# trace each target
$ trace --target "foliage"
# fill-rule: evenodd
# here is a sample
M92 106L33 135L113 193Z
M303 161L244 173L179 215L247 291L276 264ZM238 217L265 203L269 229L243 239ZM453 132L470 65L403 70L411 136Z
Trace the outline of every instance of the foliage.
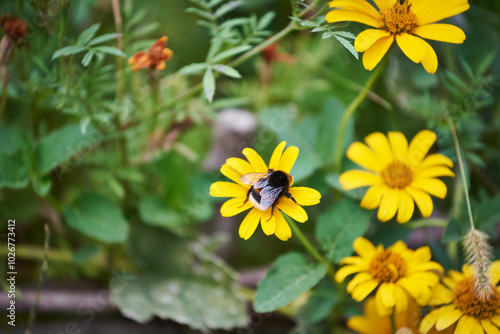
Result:
M343 318L360 313L363 307L348 296L345 286L332 280L341 260L353 254L353 243L360 235L387 248L398 240L410 240L411 249L429 243L434 259L448 269L459 270L465 256L458 245L469 230L468 201L476 228L489 234L497 256L500 182L500 96L497 83L500 79L500 8L495 1L477 1L457 21L468 37L463 45L430 42L439 56L439 72L433 76L394 49L376 83L368 85L376 70L366 71L353 42L360 31L358 23L327 24L327 1L263 1L235 0L147 1L119 0L119 19L108 2L22 1L0 3L1 14L9 12L28 22L28 33L8 58L0 52L0 211L3 217L17 219L17 260L23 268L23 285L36 285L43 250L43 224L48 222L51 232L47 278L55 285L67 279L109 287L113 303L125 317L144 324L155 318L168 319L204 332L219 330L236 332L250 324L249 303L257 313L279 312L297 323L291 333L348 333ZM357 168L345 155L349 145L375 132L401 131L409 139L423 129L431 129L439 136L428 154L441 153L453 160L456 178L443 178L447 192L445 199L433 198L432 217L425 219L417 211L406 225L377 221L375 211L359 207L367 188L345 190L339 180L340 173ZM295 185L317 189L322 195L320 205L307 207L308 221L292 228L292 238L286 244L257 230L249 241L239 240L237 229L243 215L227 221L219 212L220 201L209 196L210 184L225 179L218 170L227 158L237 156L245 146L254 148L267 162L279 141L299 147L300 153L291 173ZM164 35L174 56L160 72L151 67L134 73L126 61L139 51L152 52L149 48ZM245 287L247 269L266 268L263 277ZM224 123L221 111L243 112L245 116ZM464 178L470 200L465 199L459 163L464 164ZM353 109L353 117L345 119L346 110Z

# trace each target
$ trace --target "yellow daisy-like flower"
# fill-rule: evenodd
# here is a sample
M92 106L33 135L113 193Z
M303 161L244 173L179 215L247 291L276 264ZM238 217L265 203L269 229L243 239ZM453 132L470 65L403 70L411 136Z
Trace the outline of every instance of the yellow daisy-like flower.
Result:
M339 283L343 282L347 276L357 273L347 285L347 292L351 294L353 299L359 302L363 300L372 292L377 289L375 296L376 308L379 316L390 316L393 312L398 315L408 309L409 298L413 298L421 305L426 305L431 297L431 290L439 281L439 275L434 271L443 272L442 266L431 260L431 253L429 247L425 246L415 250L408 249L403 241L399 241L385 250L382 245L375 246L365 238L358 237L353 244L355 252L360 256L352 256L343 259L339 264L347 264L339 269L335 276L335 280Z
M292 234L291 230L282 213L283 212L298 222L305 222L309 218L302 206L314 205L319 203L321 196L319 192L314 189L306 187L292 187L293 179L289 174L298 156L299 148L292 146L284 150L287 142L283 141L276 148L273 153L268 167L260 156L252 148L245 148L242 152L249 162L238 158L229 158L221 168L221 173L235 182L214 182L210 188L210 195L217 197L234 197L221 205L221 215L225 217L233 216L252 208L241 224L239 230L240 237L246 240L252 236L260 221L262 229L266 235L274 234L280 239L284 241L288 240ZM255 178L255 173L269 174L278 171L281 177L286 176L289 180L289 188L281 191L270 208L256 202L255 197L273 192L271 188L262 188L248 184L247 179ZM252 190L257 191L253 198L249 198L252 194Z
M364 316L355 316L348 319L347 323L347 327L356 332L362 334L371 334L375 333L380 334L394 334L390 316L379 316L376 306L375 298L369 297L364 306ZM394 316L395 327L397 334L417 334L421 315L421 310L419 305L411 298L408 301L408 308L403 312Z
M438 284L433 290L430 305L440 305L442 306L430 312L422 321L420 327L421 333L430 333L430 330L434 328L440 331L449 328L454 329L454 333L461 334L471 333L478 334L500 334L500 288L496 286L500 279L500 261L495 261L490 265L489 270L492 293L490 297L486 299L479 298L476 292L476 273L473 266L464 265L461 272L453 271L449 271L448 276L442 280L444 284Z
M352 170L345 172L340 176L339 181L345 191L360 187L370 186L360 204L364 208L371 210L379 207L377 217L380 221L385 222L397 215L397 222L402 223L408 222L412 217L414 210L414 203L416 203L423 217L428 218L433 210L433 203L430 194L442 199L446 196L447 188L444 182L435 177L442 176L455 176L450 169L454 165L448 157L438 153L425 156L436 140L437 136L434 132L427 130L418 132L409 145L403 133L397 132L389 132L387 138L384 134L377 132L369 135L364 139L368 146L359 142L352 143L347 151L347 158L369 171L359 170Z
M331 23L335 22L350 21L360 22L376 29L366 29L357 36L354 45L358 52L363 52L363 65L368 70L372 70L381 60L395 40L405 55L415 63L422 63L426 71L430 73L436 73L438 62L436 54L432 47L422 38L450 43L461 44L465 39L465 33L459 28L451 24L434 23L443 19L465 12L470 7L467 0L374 0L378 10L365 0L332 0L329 5L338 8L329 12L326 16L326 20Z

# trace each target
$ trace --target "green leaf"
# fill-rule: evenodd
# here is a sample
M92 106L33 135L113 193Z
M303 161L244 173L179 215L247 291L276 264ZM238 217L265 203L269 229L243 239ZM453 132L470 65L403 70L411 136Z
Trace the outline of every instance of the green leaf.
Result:
M243 1L239 0L237 1L231 1L225 4L220 7L215 11L214 16L215 18L219 18L230 12L234 10L238 7L243 4Z
M500 207L500 195L485 199L479 205L475 205L474 213L475 221L479 229L484 230L495 225L495 223L500 222L500 212L498 208Z
M131 39L144 36L149 34L155 31L156 30L160 27L160 23L158 22L149 22L143 25L142 25L136 30L128 34L128 38Z
M356 201L361 201L364 196L366 192L366 188L358 188L346 191L342 186L339 181L339 176L338 174L330 173L332 174L328 174L325 178L326 183L332 187L340 192L345 194L346 195L350 198Z
M224 51L220 53L210 60L211 63L217 63L220 61L233 56L247 51L252 48L250 45L244 45L236 47Z
M98 23L91 26L82 32L79 36L74 45L78 45L83 46L85 45L93 38L100 27L100 23Z
M234 78L241 78L241 76L239 72L230 66L219 64L213 66L213 69L227 76Z
M368 228L372 214L370 211L360 208L358 204L346 198L344 198L326 211L321 215L316 226L316 235L328 258L335 263L348 256L353 252L353 243L356 238L362 236Z
M162 319L170 319L179 323L188 325L192 328L204 331L220 329L227 330L243 326L247 323L246 308L245 302L238 297L233 287L198 277L176 277L160 278L123 275L116 278L110 285L113 303L118 306L123 315L141 323L151 320L156 316Z
M0 189L3 188L19 189L27 186L29 182L28 168L21 154L9 155L4 153L0 153Z
M179 70L179 73L182 74L190 75L191 74L196 74L200 73L207 68L208 64L204 63L193 63L186 66L185 66Z
M120 210L116 205L103 196L97 194L87 193L79 196L76 201L64 209L64 217L69 226L87 236L106 243L118 243L126 240L129 230L128 224Z
M55 51L51 59L52 60L56 59L62 56L67 56L79 53L83 51L88 50L84 47L80 46L67 46Z
M82 60L82 65L85 67L87 67L91 61L95 53L93 50L91 50L87 53L86 53Z
M325 278L312 290L306 304L299 310L298 317L299 322L305 324L312 324L323 320L328 316L335 305L337 304L339 297L335 286L331 279Z
M269 25L276 15L275 12L271 11L263 15L260 20L257 27L258 30L262 30L266 28Z
M204 91L206 97L209 103L213 102L213 98L215 93L215 87L216 85L214 76L211 68L209 66L205 72L203 79L203 83Z
M187 11L185 12L197 15L209 21L213 20L214 18L214 16L209 12L196 8L189 8L185 10Z
M94 50L94 51L103 53L117 56L122 57L126 57L126 54L121 50L117 48L109 46L99 46L92 49Z
M347 40L345 38L341 37L337 34L334 34L334 36L349 52L357 59L359 59L358 53L357 52L353 45Z
M308 263L302 254L296 253L290 253L281 256L275 261L263 280L259 282L257 291L254 302L254 308L256 312L263 313L273 311L280 307L288 304L301 294L307 291L317 284L326 275L327 265L323 264Z
M91 46L92 46L115 39L123 35L124 34L116 33L107 33L109 34L104 34L93 39L86 45Z
M166 207L166 201L156 197L147 197L142 199L139 203L138 207L139 211L139 215L144 222L153 226L157 226L176 229L183 225L183 220L179 213L173 210Z
M75 160L71 162L70 167L74 168L80 163L82 158L79 152L87 150L90 147L97 144L102 140L103 136L96 128L89 126L86 133L82 135L79 125L67 125L52 132L41 139L36 149L38 172L43 175L49 172L63 162L76 155Z
M454 241L459 241L465 233L463 223L461 223L461 220L454 217L452 217L449 221L442 239L443 243L446 243Z

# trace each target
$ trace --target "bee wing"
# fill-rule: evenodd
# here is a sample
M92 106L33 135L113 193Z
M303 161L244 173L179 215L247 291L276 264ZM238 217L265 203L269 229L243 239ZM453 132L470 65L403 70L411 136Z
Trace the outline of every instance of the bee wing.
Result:
M274 188L269 186L263 188L260 192L261 197L260 202L261 210L266 210L273 205L274 202L276 201L283 189L282 187L278 187Z
M249 173L242 175L239 179L240 182L247 185L251 185L255 187L260 189L267 185L267 177L271 174L269 173Z

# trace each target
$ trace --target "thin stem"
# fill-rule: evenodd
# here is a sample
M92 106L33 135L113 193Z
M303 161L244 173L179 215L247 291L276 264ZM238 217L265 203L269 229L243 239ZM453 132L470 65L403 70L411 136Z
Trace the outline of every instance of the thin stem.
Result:
M335 144L334 159L334 173L340 173L341 169L343 153L344 139L347 126L348 122L354 114L358 107L365 98L378 77L382 72L386 65L389 57L389 52L384 58L384 59L366 83L364 87L358 94L344 112L340 121L337 134L337 139Z
M25 334L31 334L31 330L33 327L35 321L37 308L39 303L40 295L41 290L46 273L48 265L49 246L50 236L50 231L47 223L44 226L45 233L44 252L42 265L40 271L37 287L35 299L34 303L30 311L30 314Z
M122 19L120 7L120 0L111 0L112 2L113 13L115 25L115 29L118 34L123 34L122 23ZM121 98L123 87L123 57L117 57L117 84L116 97L117 99ZM123 51L123 35L119 35L117 39L117 48Z
M459 168L461 176L466 204L469 220L470 225L471 229L475 229L472 213L467 182L465 175L465 169L463 163L461 152L460 148L457 134L457 130L454 124L448 111L447 112L447 120L449 125L453 140L455 149L457 156Z
M466 205L468 213L470 227L474 230L475 228L472 213L467 182L465 174L465 168L464 168L462 156L458 139L457 130L452 118L450 114L448 109L446 109L446 119L450 128L450 132L451 132L457 157L463 188L464 196L466 201ZM437 73L438 81L441 92L445 98L445 99L449 100L440 72Z
M298 239L304 247L311 255L314 258L320 263L325 263L327 266L327 272L334 282L335 280L335 274L333 270L329 261L322 256L310 242L300 229L292 219L287 219L293 233L296 235Z
M397 332L397 328L396 326L394 312L393 315L392 313L390 317L391 319L391 323L392 333L396 334L395 333Z

